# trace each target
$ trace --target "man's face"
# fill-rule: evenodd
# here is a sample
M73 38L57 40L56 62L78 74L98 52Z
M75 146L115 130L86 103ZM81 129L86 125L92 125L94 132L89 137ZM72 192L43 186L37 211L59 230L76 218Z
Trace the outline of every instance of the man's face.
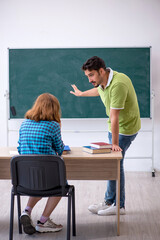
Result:
M87 77L88 77L90 84L91 82L94 87L98 87L103 81L102 75L100 69L99 71L95 70L90 70L92 71L86 70L84 72Z

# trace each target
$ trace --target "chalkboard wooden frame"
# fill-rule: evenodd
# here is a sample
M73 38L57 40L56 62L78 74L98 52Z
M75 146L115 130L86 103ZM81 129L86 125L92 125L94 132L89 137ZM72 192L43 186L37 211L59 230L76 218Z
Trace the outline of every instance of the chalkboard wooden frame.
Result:
M55 95L60 101L62 112L62 118L105 118L106 116L104 107L99 97L82 98L78 98L70 94L71 84L75 84L82 90L86 90L92 87L81 69L82 64L89 58L96 55L102 58L106 62L106 66L110 67L114 70L125 73L131 78L137 94L140 108L140 113L142 118L151 118L151 89L150 66L150 47L127 47L125 48L53 48L31 49L9 49L9 90L10 100L9 104L10 108L10 118L23 118L27 110L32 107L33 103L39 94L46 92L49 92Z

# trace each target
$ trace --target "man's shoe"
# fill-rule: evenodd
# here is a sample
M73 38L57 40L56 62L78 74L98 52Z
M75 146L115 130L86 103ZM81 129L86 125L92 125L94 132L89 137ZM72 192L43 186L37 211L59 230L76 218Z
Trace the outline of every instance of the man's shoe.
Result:
M23 227L23 231L27 234L31 235L35 233L36 231L31 219L30 215L25 211L24 211L20 217L20 221Z
M89 206L88 209L89 211L95 214L99 213L98 212L98 211L107 209L112 205L108 205L105 201L103 202L102 202L98 204L94 204Z
M49 219L44 223L39 222L41 221L37 221L37 223L36 228L35 226L37 232L42 232L40 233L47 232L56 232L62 230L63 226L59 224L60 225L55 224L51 219Z
M113 203L110 207L104 210L100 210L98 211L98 215L105 216L112 215L116 215L117 211L117 208ZM125 209L126 208L120 208L120 215L125 215L126 214Z

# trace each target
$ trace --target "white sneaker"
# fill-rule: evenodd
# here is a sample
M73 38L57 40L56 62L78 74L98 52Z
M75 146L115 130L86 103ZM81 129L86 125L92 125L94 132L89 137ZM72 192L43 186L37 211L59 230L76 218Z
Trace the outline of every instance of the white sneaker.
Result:
M35 233L36 231L31 219L30 215L25 211L24 211L20 217L20 221L23 227L24 232L27 234L31 235Z
M63 226L59 224L60 225L55 224L51 219L48 219L44 224L39 221L37 221L37 223L36 228L35 226L37 232L42 232L40 233L45 232L56 232L62 230Z
M88 209L89 211L95 214L99 213L98 212L98 211L107 209L112 205L108 205L105 201L103 202L102 202L98 204L94 204L89 206Z
M99 210L98 213L98 215L104 216L111 215L116 215L117 211L117 209L115 205L113 204L108 208L103 210ZM120 215L125 215L126 214L125 209L126 208L120 208Z

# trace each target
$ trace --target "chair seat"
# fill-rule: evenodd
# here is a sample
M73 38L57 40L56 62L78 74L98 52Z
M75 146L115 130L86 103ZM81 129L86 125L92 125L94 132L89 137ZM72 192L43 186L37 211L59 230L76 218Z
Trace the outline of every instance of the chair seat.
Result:
M45 190L37 190L37 191L35 190L27 189L23 187L19 186L17 188L17 193L21 195L27 196L28 194L28 196L37 197L49 197L54 195L55 196L66 196L68 192L70 187L72 186L68 185L63 189L61 188L63 187L58 187L53 189Z

